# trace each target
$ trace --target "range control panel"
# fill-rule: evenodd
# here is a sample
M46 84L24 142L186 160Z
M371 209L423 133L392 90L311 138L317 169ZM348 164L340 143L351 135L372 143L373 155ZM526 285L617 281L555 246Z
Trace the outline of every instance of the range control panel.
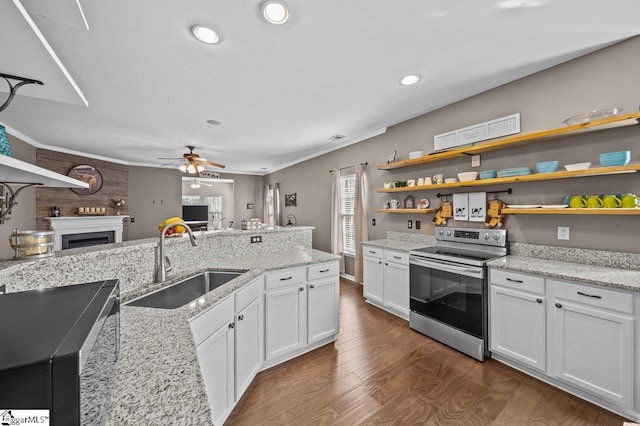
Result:
M442 227L440 228L436 228L435 234L436 240L486 245L504 247L507 245L507 230L502 230L488 229L484 230L465 228L454 228Z

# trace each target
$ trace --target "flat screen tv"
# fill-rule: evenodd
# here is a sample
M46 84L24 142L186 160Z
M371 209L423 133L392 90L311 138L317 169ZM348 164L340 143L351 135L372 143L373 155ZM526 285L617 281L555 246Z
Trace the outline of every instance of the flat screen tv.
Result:
M182 217L184 221L191 221L208 222L208 205L182 205Z

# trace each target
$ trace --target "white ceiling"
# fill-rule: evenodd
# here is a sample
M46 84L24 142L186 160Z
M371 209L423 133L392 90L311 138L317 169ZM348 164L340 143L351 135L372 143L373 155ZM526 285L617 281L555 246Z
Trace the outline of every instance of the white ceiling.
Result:
M180 157L187 145L194 145L204 158L228 165L225 171L262 174L384 131L387 127L595 50L640 33L640 1L618 0L614 3L597 0L329 0L315 1L287 0L293 20L279 27L261 20L258 0L135 0L56 0L54 8L49 0L5 0L0 2L0 72L42 80L45 86L24 86L0 118L13 134L39 146L137 165L161 165L157 157ZM223 33L223 42L212 47L195 40L188 29L197 22L212 25ZM398 79L409 73L419 73L423 79L413 87L401 87ZM9 89L0 79L0 105ZM340 142L328 141L336 133L347 136ZM223 123L217 127L205 123L209 118Z

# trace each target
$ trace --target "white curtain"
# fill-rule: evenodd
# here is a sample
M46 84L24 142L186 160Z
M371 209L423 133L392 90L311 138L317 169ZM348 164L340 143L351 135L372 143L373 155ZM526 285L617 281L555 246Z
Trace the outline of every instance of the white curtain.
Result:
M282 211L280 191L279 183L275 183L273 193L273 202L274 222L273 224L278 226L282 225Z
M341 200L340 171L335 169L332 173L331 225L331 252L336 255L340 256L340 272L344 274L345 268L344 263L342 231Z
M355 166L356 173L355 194L355 213L354 217L355 225L355 249L356 253L354 278L356 283L362 283L363 277L363 263L362 242L368 241L368 226L366 208L366 180L363 165L359 164Z
M264 187L263 194L263 223L268 224L270 223L270 209L271 205L269 193L270 188L268 184Z

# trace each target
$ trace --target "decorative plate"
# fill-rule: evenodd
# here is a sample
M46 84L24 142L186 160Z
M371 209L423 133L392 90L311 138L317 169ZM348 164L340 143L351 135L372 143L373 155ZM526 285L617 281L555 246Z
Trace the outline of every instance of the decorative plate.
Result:
M91 195L97 193L101 188L103 184L103 179L101 174L95 167L88 165L78 165L73 167L68 171L67 176L89 184L89 188L71 188L72 191L80 195Z
M541 205L541 208L546 209L559 209L566 208L569 206L566 204L553 204L549 205Z

